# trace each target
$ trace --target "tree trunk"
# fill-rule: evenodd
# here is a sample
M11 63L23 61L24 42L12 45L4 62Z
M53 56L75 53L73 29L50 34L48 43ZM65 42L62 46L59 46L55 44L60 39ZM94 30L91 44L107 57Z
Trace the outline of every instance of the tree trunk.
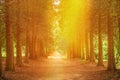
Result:
M28 18L27 19L26 32L26 47L25 58L24 62L27 63L29 62L29 38L30 40L29 35L29 29L28 31L29 28L28 27L30 22L29 17L30 17L29 14L30 14L29 11L29 0L26 0L27 5L26 3L27 10L26 13Z
M117 0L117 9L118 11L117 12L118 22L119 34L119 43L120 41L120 0ZM119 47L119 51L120 53L120 49Z
M85 58L84 47L84 41L82 41L81 44L81 59L84 60Z
M95 60L94 56L95 58L94 53L94 45L93 47L94 43L92 42L94 42L93 38L94 38L92 30L90 32L90 60L91 62L95 62Z
M98 55L98 62L97 66L103 66L103 60L102 47L102 33L101 29L102 31L101 26L101 7L100 0L99 1L99 9L100 7L99 11L100 9L99 13L98 17L99 15L98 28L98 50L99 48L98 52L99 50Z
M111 19L112 19L110 15L110 9L108 9L107 20L108 20L107 24L108 30L108 65L107 69L110 71L112 71L116 70L115 60L114 53L114 38L113 40L114 33L113 32L114 30Z
M0 78L2 75L2 46L1 33L1 25L0 27Z
M90 60L89 59L89 50L88 37L88 31L86 29L86 36L85 34L86 39L85 39L86 51L86 61Z
M17 44L16 42L17 46L16 48L17 50L17 54L16 63L18 66L22 66L22 58L21 45L21 33L20 20L20 2L21 1L17 0L17 21L16 19L17 25L17 36L16 34Z
M19 25L17 25L17 56L16 61L18 66L22 66L22 58L21 45L21 35Z
M29 48L28 46L29 50L28 48L29 52L29 60L31 57L31 38L29 38L28 44Z
M81 52L81 40L80 38L79 45L79 58L81 59L82 54L81 56L82 53Z
M120 18L118 15L118 23L119 35L119 39L118 43L120 44ZM120 57L120 45L118 47L118 54ZM119 59L118 61L119 57L117 57L117 64L119 61Z
M13 41L12 30L12 26L10 24L9 9L10 6L9 5L10 0L9 2L9 0L5 0L5 9L6 11L5 16L6 30L6 63L5 70L8 71L14 71L15 70L14 63L14 56L13 45Z
M29 61L29 39L28 30L26 28L26 48L25 57L25 61L23 62L28 63Z

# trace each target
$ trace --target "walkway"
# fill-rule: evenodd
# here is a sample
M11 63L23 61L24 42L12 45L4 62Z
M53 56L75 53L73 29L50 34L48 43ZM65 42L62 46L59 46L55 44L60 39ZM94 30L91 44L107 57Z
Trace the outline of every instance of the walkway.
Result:
M100 67L96 67L96 64L82 61L78 60L79 59L73 60L66 60L46 59L48 60L39 61L41 60L37 61L30 61L29 65L23 66L25 67L18 68L17 66L16 71L17 72L10 73L12 72L7 72L7 73L6 77L7 76L13 80L103 80L104 73L105 68Z

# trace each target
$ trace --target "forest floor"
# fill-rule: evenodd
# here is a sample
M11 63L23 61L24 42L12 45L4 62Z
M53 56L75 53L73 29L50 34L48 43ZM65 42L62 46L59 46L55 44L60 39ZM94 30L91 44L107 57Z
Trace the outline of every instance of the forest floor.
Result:
M50 59L46 59L44 60L30 61L29 64L25 65L22 67L16 67L16 68L15 72L4 72L5 76L9 79L6 80L120 80L119 78L116 77L119 77L119 75L115 73L111 73L106 71L106 67L97 67L95 63L93 63L77 60L79 59L69 60L58 60Z

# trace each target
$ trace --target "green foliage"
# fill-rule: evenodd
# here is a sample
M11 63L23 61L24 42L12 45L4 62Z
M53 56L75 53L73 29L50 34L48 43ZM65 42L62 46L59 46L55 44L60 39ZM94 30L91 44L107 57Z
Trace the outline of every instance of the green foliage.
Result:
M120 47L119 43L120 45L120 40L119 35L120 37L119 33L119 29L117 27L114 32L115 32L114 43L115 41L115 48L114 46L116 60L116 64L120 64Z
M108 58L107 53L108 55L108 44L107 35L104 34L103 37L103 59L107 60Z
M102 45L103 49L102 47L103 51L103 59L105 60L109 59L107 58L108 50L108 45L107 47L108 44L107 39L107 35L105 34L103 35L102 36ZM94 37L94 49L96 60L98 57L98 36L96 34Z

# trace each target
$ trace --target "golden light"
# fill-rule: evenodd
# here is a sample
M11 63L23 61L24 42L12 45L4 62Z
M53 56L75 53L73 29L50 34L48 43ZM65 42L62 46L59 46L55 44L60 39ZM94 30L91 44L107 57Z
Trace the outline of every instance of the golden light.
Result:
M64 17L63 22L64 31L63 35L67 35L65 37L71 40L72 38L73 40L74 34L72 33L76 32L76 29L80 29L82 26L83 28L82 23L83 22L85 17L84 12L85 14L85 7L84 9L85 5L85 0L67 0L69 1L65 4L68 5L64 7L66 8L64 14L64 15L63 19ZM85 29L85 26L84 27Z
M60 21L59 17L60 19L59 12L59 6L61 2L60 0L53 0L53 11L55 14L53 16L52 22L52 26L51 31L52 29L52 33L53 37L52 35L54 42L53 46L55 51L57 52L52 56L50 57L57 58L63 58L61 56L56 53L59 51L57 51L59 48L58 43L58 39L61 31L60 26Z
M57 52L56 50L52 55L48 56L48 59L66 59L67 57L63 55L60 54L62 53Z
M78 44L79 43L79 39L77 42L76 40L77 40L76 38L81 34L85 34L82 32L86 32L84 30L88 27L89 23L87 19L89 14L89 10L88 3L90 3L90 0L67 0L62 7L63 7L63 9L62 14L64 11L64 14L60 17L64 18L62 20L62 29L63 27L62 35L61 35L64 39L68 45L68 46L74 43ZM80 36L82 37L84 37L84 35L82 35Z
M90 9L88 5L90 5L87 3L90 3L90 0L63 0L65 1L59 0L52 0L53 4L53 10L54 14L52 15L53 17L51 18L53 18L51 22L52 22L52 26L51 29L54 42L54 49L56 52L56 54L55 54L51 56L48 57L51 58L58 59L63 57L59 54L61 53L58 54L57 52L58 52L60 51L57 51L61 49L60 45L61 47L62 45L62 50L68 50L67 49L70 45L74 44L79 47L78 45L80 40L78 38L79 35L84 41L84 35L81 35L85 33L85 29L88 27L89 23L88 17L89 13L89 9ZM67 51L63 51L65 52ZM64 46L64 49L63 48Z
M53 0L53 5L58 6L59 6L61 2L59 1L61 0Z

